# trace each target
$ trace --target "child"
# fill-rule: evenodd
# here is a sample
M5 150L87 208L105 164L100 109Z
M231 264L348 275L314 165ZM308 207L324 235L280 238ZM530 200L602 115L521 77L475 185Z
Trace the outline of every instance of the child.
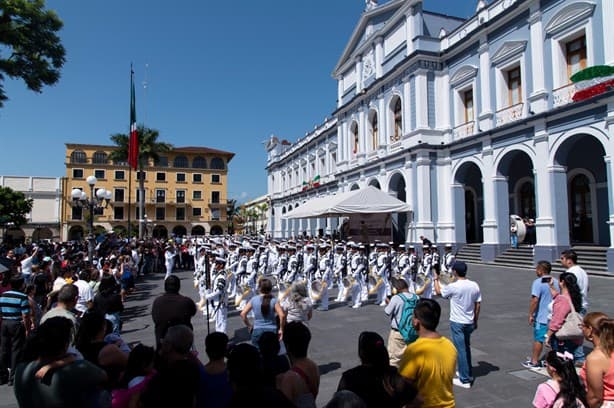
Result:
M586 392L576 372L572 353L566 352L563 353L554 351L550 351L546 357L546 367L551 379L543 383L538 386L533 401L533 407L538 408L584 408L588 406L586 399Z

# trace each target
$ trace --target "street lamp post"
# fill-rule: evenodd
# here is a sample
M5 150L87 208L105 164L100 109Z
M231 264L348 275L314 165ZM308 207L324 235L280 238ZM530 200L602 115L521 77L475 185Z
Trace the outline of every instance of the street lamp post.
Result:
M94 227L94 217L96 210L103 209L107 207L112 196L112 192L104 189L99 189L95 191L95 185L97 181L96 177L92 175L87 178L86 181L90 188L90 194L89 199L85 192L77 188L73 189L71 193L73 207L87 208L89 212L89 218L88 225L89 231L88 238L88 259L91 264L93 260L95 244Z

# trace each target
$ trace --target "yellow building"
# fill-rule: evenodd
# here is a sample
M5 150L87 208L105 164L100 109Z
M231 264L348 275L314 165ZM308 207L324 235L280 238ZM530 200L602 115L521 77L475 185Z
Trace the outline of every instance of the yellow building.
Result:
M226 215L228 163L234 157L234 153L203 147L175 147L170 152L162 154L158 163L150 162L144 170L145 200L145 217L140 217L137 201L138 197L138 171L132 171L132 179L129 187L129 169L127 163L110 161L107 156L117 147L109 145L90 145L66 143L66 176L62 180L61 236L63 240L80 239L88 233L89 211L73 205L71 192L76 188L86 192L90 198L90 188L86 180L90 176L96 176L95 190L104 189L111 192L111 200L106 208L94 216L94 230L113 230L121 233L127 230L129 217L133 230L138 230L138 223L143 222L146 228L146 236L161 237L190 235L221 234L227 232L227 219ZM131 192L130 218L128 212L129 188Z

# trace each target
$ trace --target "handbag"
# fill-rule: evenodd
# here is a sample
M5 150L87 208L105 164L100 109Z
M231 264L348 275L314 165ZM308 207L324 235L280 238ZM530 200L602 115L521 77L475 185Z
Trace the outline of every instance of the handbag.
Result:
M573 303L570 299L569 301L571 306L571 312L566 316L565 321L559 330L554 334L558 340L575 340L583 337L583 333L581 327L583 320L582 316L575 310Z

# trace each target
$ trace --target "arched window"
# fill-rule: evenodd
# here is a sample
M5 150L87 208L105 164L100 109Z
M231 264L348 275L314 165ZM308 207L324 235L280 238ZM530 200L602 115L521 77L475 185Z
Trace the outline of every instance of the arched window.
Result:
M219 170L223 170L225 169L224 160L218 157L213 157L215 158L211 159L211 169Z
M358 124L354 121L351 126L350 130L352 137L353 154L356 155L359 151L359 139Z
M76 164L83 164L87 163L87 158L86 153L80 150L76 150L71 153L71 158L70 162Z
M104 152L100 151L96 151L93 155L92 163L95 164L107 164L107 154Z
M371 137L371 146L372 150L376 150L379 146L378 125L377 111L373 110L369 113L369 121Z
M393 143L400 140L402 133L402 124L403 120L402 115L402 108L401 99L397 96L392 103L393 122L394 124L393 129L393 133L390 138Z
M199 156L198 156L194 158L192 163L192 167L195 168L205 169L206 167L206 161L203 157Z
M173 167L178 168L185 168L189 167L188 162L188 160L186 156L181 155L176 157L175 158L173 162Z

